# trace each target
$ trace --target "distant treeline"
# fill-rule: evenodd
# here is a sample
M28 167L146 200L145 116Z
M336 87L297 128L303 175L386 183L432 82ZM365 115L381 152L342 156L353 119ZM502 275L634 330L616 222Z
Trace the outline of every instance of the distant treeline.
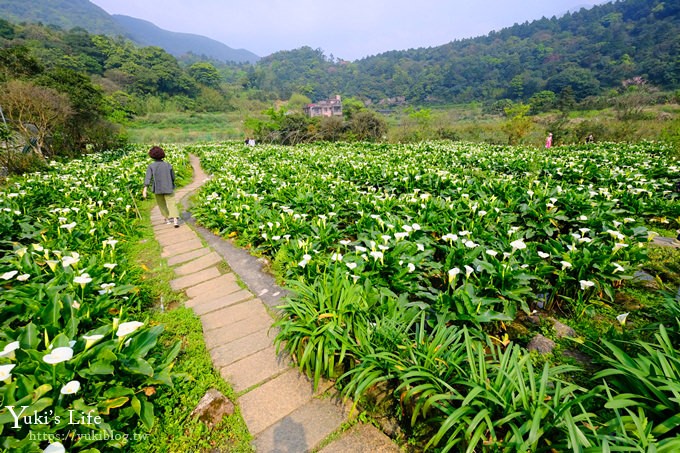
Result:
M530 23L518 24L483 37L456 41L437 47L388 52L351 62L327 58L320 49L305 47L291 51L278 52L263 59L248 71L248 85L273 92L285 100L293 93L301 93L315 100L339 93L374 102L402 97L409 103L458 103L476 101L488 102L502 99L527 100L537 93L548 91L558 94L566 88L572 90L577 101L621 86L622 81L639 76L658 88L672 90L680 87L680 2L656 0L625 0L585 9L557 18L544 18Z

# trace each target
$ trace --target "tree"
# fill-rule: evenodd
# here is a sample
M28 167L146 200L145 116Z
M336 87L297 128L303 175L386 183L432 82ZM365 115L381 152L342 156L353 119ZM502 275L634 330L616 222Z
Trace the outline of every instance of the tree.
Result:
M89 77L71 69L61 68L55 68L35 80L42 85L56 90L67 95L69 100L72 113L64 124L65 133L60 136L58 141L54 143L55 151L68 154L86 149L87 145L92 143L90 137L94 135L103 136L98 130L105 126L104 116L111 111L111 106L106 102L101 88L92 84ZM105 130L109 131L111 129L106 125Z
M333 142L341 139L345 131L345 124L342 118L337 116L333 116L329 117L322 117L317 128L320 140Z
M29 77L41 73L43 69L39 62L33 56L29 48L22 46L14 46L0 49L0 81L20 77Z
M536 113L549 111L555 105L557 98L554 92L548 90L544 90L533 94L529 100L529 104L531 105L531 112Z
M419 141L431 136L431 132L433 120L431 109L416 109L412 107L408 107L403 111L408 115L402 120L403 134L402 141Z
M561 112L563 116L565 116L576 107L576 101L573 90L571 86L567 86L561 90L559 96L556 101L556 106Z
M288 109L298 113L303 111L304 106L312 102L310 98L302 94L298 93L293 93L287 103Z
M531 127L531 119L525 115L527 115L531 107L530 105L526 105L519 103L505 109L508 120L503 124L502 128L508 135L509 144L513 145L519 143L528 133Z
M44 158L46 149L46 142L53 133L63 126L73 112L67 96L53 89L34 85L28 82L18 80L14 80L5 84L0 93L0 104L12 124L32 147L37 155Z
M517 100L523 98L524 94L524 78L520 75L516 75L518 76L513 77L510 82L509 93L512 98Z
M342 99L343 116L346 120L350 120L355 113L365 110L365 105L361 100L351 97L347 97Z
M0 38L11 39L13 39L15 35L15 30L13 25L9 22L3 19L0 19Z
M625 120L637 119L641 117L644 107L652 104L657 90L649 84L641 77L636 77L622 81L622 93L614 97L613 102L618 119Z
M579 100L589 96L596 95L600 90L600 83L595 77L592 71L578 67L574 64L568 64L547 81L547 88L554 92L562 92L566 89L571 89L575 98Z
M221 77L219 72L212 63L204 62L198 62L191 65L188 69L188 74L199 83L208 87L215 88L219 88Z
M279 138L278 142L284 145L295 145L306 142L314 141L315 137L312 125L314 120L301 113L292 113L284 116L283 120L279 129Z
M375 112L368 110L364 110L354 114L349 122L349 131L357 140L364 141L377 141L382 139L387 132L387 123L380 115Z

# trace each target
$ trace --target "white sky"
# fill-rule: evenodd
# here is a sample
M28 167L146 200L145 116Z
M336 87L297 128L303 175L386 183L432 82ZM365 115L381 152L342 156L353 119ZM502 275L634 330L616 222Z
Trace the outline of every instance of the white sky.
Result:
M438 46L454 40L485 35L494 30L545 17L560 16L565 12L608 2L604 0L339 0L332 2L320 0L90 0L111 14L121 14L149 21L162 28L171 31L199 34L216 40L236 49L246 49L260 56L266 56L279 50L290 50L304 46L322 49L325 54L348 60L354 60L386 51Z

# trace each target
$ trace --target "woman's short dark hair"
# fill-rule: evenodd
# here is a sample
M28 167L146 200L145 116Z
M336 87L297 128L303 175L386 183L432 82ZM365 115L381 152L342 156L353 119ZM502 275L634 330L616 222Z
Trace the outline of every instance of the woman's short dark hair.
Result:
M165 157L165 153L163 149L161 147L157 146L153 146L148 153L150 157L156 160L160 160L164 158Z

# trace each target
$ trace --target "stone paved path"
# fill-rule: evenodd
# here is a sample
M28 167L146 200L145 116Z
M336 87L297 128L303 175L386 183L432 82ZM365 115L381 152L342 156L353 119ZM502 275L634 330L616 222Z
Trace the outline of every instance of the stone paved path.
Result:
M680 241L679 241L675 238L657 236L652 239L652 243L656 244L656 245L674 248L678 249L679 247L680 249Z
M358 425L338 435L340 427L348 418L348 407L338 400L330 384L326 383L314 392L310 381L293 367L288 357L276 354L273 344L275 333L271 328L273 307L280 303L281 289L276 287L270 277L258 270L256 260L233 247L225 241L190 223L182 223L179 228L164 224L158 208L154 206L151 217L156 237L162 248L162 256L174 269L176 277L170 284L175 291L184 291L189 299L186 303L201 318L206 344L215 366L238 394L238 404L250 432L254 438L253 445L257 452L297 452L320 451L325 453L400 452L399 448L383 433L371 425ZM207 178L193 155L194 182L176 192L176 198L186 207L190 196ZM225 271L229 266L236 272Z

